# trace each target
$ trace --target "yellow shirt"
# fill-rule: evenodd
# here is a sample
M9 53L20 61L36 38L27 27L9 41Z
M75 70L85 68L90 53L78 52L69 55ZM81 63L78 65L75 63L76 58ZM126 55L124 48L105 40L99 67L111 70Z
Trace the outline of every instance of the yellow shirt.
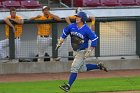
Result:
M52 26L51 24L40 24L36 25L38 26L38 35L45 36L43 35L49 36L51 34L51 30ZM37 20L42 20L53 19L53 16L50 16L50 15L47 17L46 18L43 14L40 18L34 19Z
M15 38L20 37L22 33L22 25L21 24L17 24L14 26L16 31L14 32ZM5 28L6 32L6 38L9 38L9 25L6 24ZM16 16L15 19L22 19L22 17L18 16ZM7 17L10 18L11 18L11 16Z
M73 16L69 16L70 19L76 19L76 16L74 14Z

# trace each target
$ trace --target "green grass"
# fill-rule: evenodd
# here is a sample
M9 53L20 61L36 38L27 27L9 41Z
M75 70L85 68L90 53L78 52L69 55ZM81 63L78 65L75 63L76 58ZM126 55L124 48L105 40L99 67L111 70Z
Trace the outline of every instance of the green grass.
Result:
M105 91L119 91L136 90L140 90L140 77L122 77L118 78L106 78L86 79L76 80L71 89L70 93L93 93ZM58 86L67 80L54 80L52 81L44 81L28 82L20 82L4 83L0 83L0 93L66 93L61 90L60 90Z

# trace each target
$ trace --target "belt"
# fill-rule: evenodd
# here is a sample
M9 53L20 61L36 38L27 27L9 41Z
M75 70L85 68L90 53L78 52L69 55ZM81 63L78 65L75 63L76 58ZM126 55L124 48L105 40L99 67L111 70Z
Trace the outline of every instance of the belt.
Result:
M20 39L20 37L16 37L13 39Z
M45 38L50 37L46 35L40 35L40 37L44 37Z

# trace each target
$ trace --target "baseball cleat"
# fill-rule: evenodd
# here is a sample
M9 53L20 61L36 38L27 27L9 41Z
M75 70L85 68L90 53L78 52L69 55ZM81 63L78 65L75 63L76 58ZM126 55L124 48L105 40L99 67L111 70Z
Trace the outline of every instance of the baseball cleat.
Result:
M60 89L61 89L65 91L65 92L69 92L70 88L70 85L68 84L63 83L65 84L60 86L59 85Z
M100 70L104 70L104 71L108 72L107 68L105 67L103 63L98 63L100 64L97 64Z

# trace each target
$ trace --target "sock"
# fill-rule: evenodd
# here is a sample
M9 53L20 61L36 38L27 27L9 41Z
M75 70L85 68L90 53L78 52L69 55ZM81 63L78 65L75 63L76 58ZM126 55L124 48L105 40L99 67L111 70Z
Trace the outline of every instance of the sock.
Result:
M71 73L70 75L68 84L71 86L75 80L77 76L77 73Z
M88 71L95 69L99 69L98 65L96 64L86 64L87 70Z

